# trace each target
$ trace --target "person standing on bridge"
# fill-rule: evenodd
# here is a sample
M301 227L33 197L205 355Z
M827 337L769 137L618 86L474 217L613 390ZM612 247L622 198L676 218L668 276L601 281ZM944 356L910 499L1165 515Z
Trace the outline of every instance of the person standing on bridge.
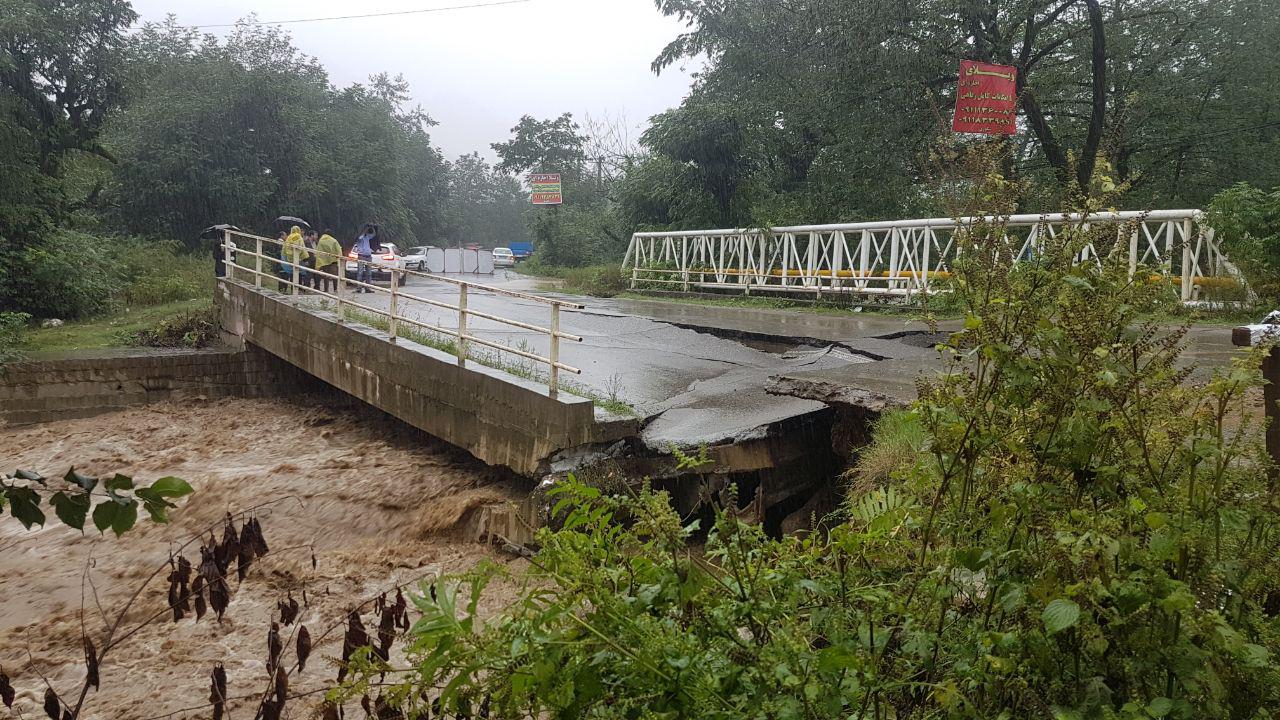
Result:
M376 234L372 225L366 224L362 229L360 236L356 239L354 250L358 258L357 282L372 284L372 261L373 245L376 241ZM372 289L357 287L355 292L373 293Z
M331 234L330 230L326 229L320 237L316 247L316 251L318 271L318 289L327 292L337 292L339 265L342 258L343 252L341 245Z
M304 265L311 254L305 245L300 227L294 225L285 241L283 253L287 262L292 264L288 267L291 277L295 268L298 270L298 284L305 286L307 282L307 272Z

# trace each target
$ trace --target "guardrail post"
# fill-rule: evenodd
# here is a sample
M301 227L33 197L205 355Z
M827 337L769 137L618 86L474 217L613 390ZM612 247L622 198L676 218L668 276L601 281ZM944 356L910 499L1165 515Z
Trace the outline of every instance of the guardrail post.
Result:
M1139 253L1139 238L1140 226L1137 226L1131 231L1129 239L1129 253L1128 274L1131 279L1137 272ZM1124 227L1122 224L1117 233L1122 235Z
M1183 241L1182 254L1182 275L1181 296L1182 302L1191 301L1194 289L1194 273L1197 265L1198 257L1193 255L1193 249L1191 237L1192 224L1189 217L1183 221L1181 229Z
M258 289L262 287L262 263L263 247L261 238L256 238L255 263L255 285Z
M231 236L230 231L224 229L224 235L222 244L225 276L230 279L234 279L234 271L232 267Z
M457 351L458 363L459 367L465 367L467 352L467 344L466 340L467 328L467 311L468 287L466 283L460 283L459 287L458 310L459 312L457 326L458 330Z
M395 343L397 339L397 331L398 327L397 318L398 303L397 280L397 274L393 265L390 272L390 297L389 328L390 342Z
M552 311L550 329L550 347L549 358L550 362L549 381L549 396L554 397L558 394L559 354L560 303L552 303Z
M300 270L297 264L296 252L291 254L290 265L292 272L292 283L290 289L290 294L294 295L298 295L298 288L300 277Z
M345 323L345 309L344 296L346 291L345 260L340 259L338 264L337 283L337 311L338 323Z

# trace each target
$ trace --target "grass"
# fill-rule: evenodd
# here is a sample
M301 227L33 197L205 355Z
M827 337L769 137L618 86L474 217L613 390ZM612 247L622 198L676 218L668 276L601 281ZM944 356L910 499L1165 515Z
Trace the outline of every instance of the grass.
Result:
M487 367L498 369L521 378L549 385L549 373L539 368L535 361L513 354L514 360L507 360L501 351L480 346L474 346L467 349L467 359ZM559 389L569 394L591 400L596 406L616 415L631 417L638 416L637 410L617 397L622 387L616 376L610 380L610 390L608 395L601 395L585 385L568 380L562 377L557 380ZM397 328L397 336L454 356L459 356L457 342L438 333L427 331L402 321ZM389 317L348 309L347 319L387 332L390 328ZM532 352L532 347L522 340L515 349L525 352ZM319 304L326 309L332 309L331 304L326 299Z
M532 277L545 278L552 278L562 281L553 289L567 293L599 297L613 297L626 290L628 281L618 266L614 264L573 267L545 265L533 260L516 264L515 271Z
M926 434L916 415L906 410L889 410L879 417L873 425L872 442L860 450L854 467L845 474L852 481L855 491L850 493L850 497L857 497L875 488L884 486L895 472L909 467L916 462L925 445Z
M139 307L128 307L122 310L86 320L70 322L55 328L37 328L29 333L25 350L29 352L50 352L122 346L128 344L123 337L150 329L167 320L196 312L207 306L211 302L207 296Z

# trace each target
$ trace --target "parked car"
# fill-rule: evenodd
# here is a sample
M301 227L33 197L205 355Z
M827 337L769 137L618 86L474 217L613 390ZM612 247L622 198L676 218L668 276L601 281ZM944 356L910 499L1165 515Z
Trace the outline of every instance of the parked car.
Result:
M427 270L427 254L428 250L435 249L434 246L418 246L407 249L402 257L404 268L412 270L423 271Z
M383 242L379 250L372 255L372 276L375 281L390 281L392 272L401 271L406 269L404 258L395 244ZM358 258L353 249L348 254L348 258L345 269L346 275L349 279L357 278ZM399 279L402 284L407 276L401 272Z
M508 245L516 261L522 261L531 257L535 249L533 243L529 242L515 242Z
M516 263L516 259L513 252L510 248L503 247L499 248L495 248L492 252L494 264L495 267L514 267Z

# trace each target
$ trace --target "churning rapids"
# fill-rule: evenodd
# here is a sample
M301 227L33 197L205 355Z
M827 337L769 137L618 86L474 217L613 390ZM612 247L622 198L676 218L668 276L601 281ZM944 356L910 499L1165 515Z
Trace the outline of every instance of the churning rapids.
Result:
M271 549L236 590L221 624L210 614L173 623L170 617L150 624L112 651L101 664L101 690L90 692L82 717L139 720L169 716L208 717L209 674L215 662L226 663L229 697L260 694L265 684L266 637L277 600L306 591L309 603L300 618L314 638L343 619L346 609L384 589L424 574L463 572L483 559L519 563L464 538L459 529L479 505L520 496L515 482L442 442L371 412L284 400L229 400L203 403L166 403L80 420L0 430L0 456L8 473L19 467L59 476L73 465L82 473L99 476L123 473L146 483L170 474L185 478L196 490L173 511L170 525L157 525L144 518L124 538L103 537L91 528L82 535L51 519L45 529L26 531L8 517L0 525L0 665L17 690L21 717L41 717L46 681L74 702L85 673L81 625L98 644L104 623L157 567L167 564L170 548L219 523L224 514L271 502L257 514ZM333 661L342 653L340 628L317 643L305 673L290 682L292 694L321 688L336 675ZM166 568L134 604L130 619L140 621L165 608ZM514 589L492 586L486 611L492 612ZM246 699L228 704L231 716L253 714ZM303 718L314 704L299 700L289 714Z

